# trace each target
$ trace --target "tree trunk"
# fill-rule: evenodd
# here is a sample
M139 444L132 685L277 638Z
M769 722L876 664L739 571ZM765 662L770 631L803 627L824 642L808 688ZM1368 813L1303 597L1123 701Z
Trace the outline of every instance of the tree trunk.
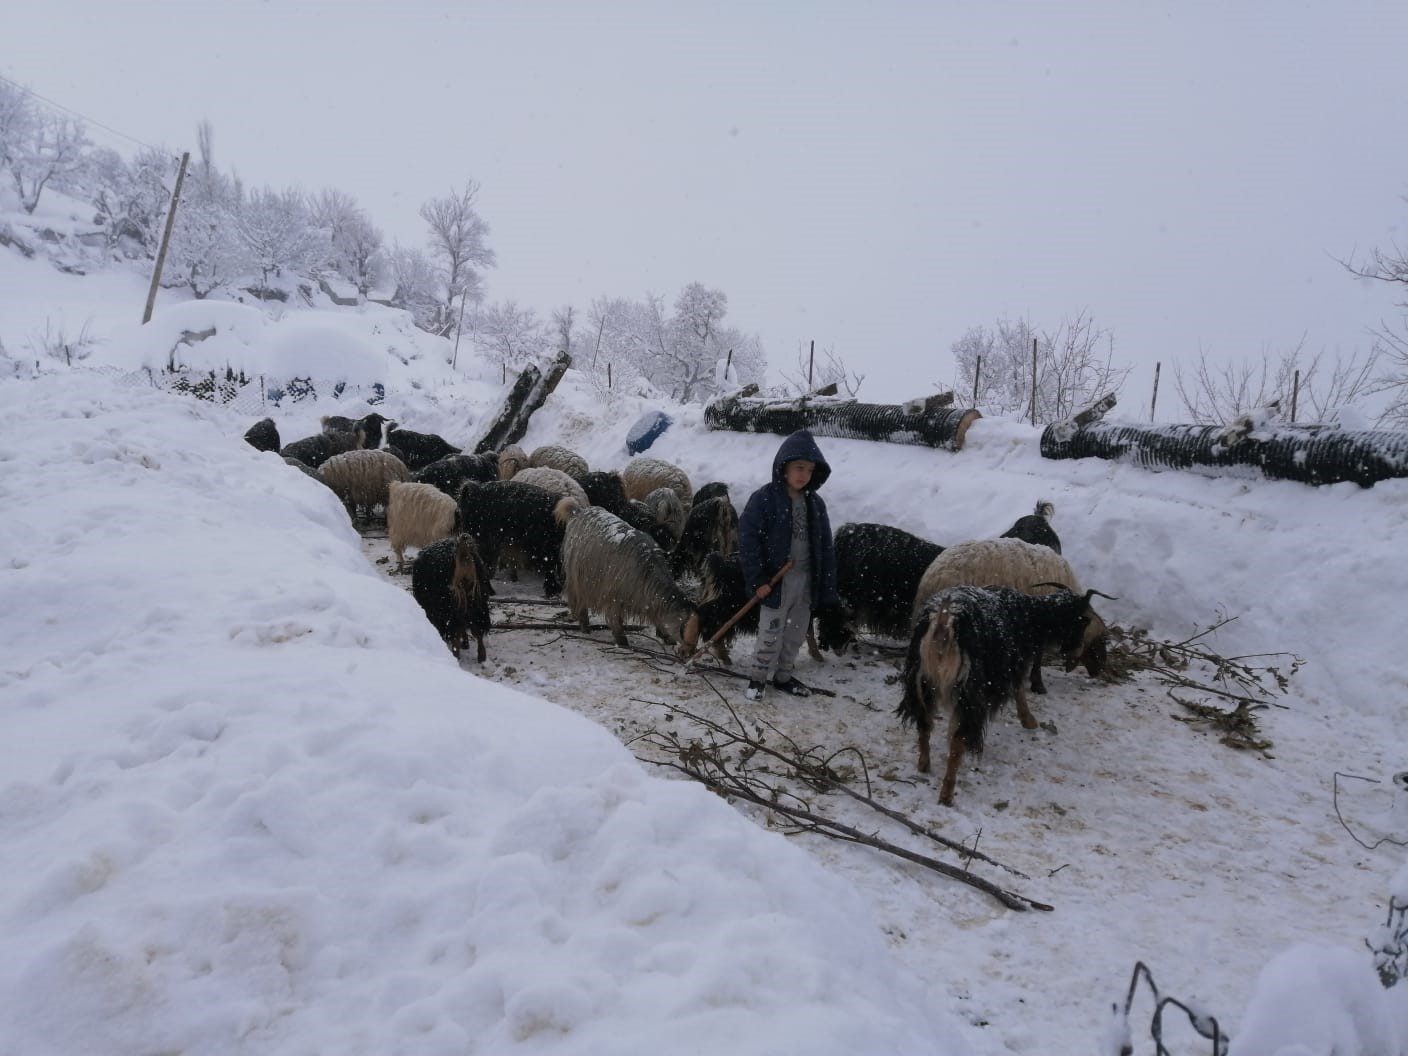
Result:
M1096 457L1128 461L1140 466L1203 470L1209 475L1242 475L1259 472L1267 478L1293 480L1315 485L1352 481L1365 488L1385 479L1408 477L1408 432L1387 430L1348 431L1331 426L1278 424L1261 428L1229 443L1231 434L1226 426L1170 425L1151 427L1098 422L1074 430L1069 423L1053 423L1041 436L1041 455L1053 459Z
M979 411L920 405L914 409L893 405L865 404L850 400L800 398L796 399L745 398L734 395L717 399L705 407L705 422L710 429L746 432L767 432L785 436L805 427L817 435L939 447L960 450L967 430L981 415Z
M475 454L496 451L521 439L526 433L532 414L543 405L571 364L571 355L560 351L549 364L546 374L535 365L528 366L521 372L507 395L498 415L474 448Z

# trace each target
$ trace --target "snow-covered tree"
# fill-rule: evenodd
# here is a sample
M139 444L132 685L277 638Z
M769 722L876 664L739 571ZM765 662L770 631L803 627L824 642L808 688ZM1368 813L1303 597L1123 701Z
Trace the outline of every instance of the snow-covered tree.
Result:
M365 298L373 287L383 279L387 264L383 234L371 222L352 196L336 188L326 188L308 202L313 225L323 232L329 252L326 264L356 286L360 297Z
M1402 298L1395 303L1405 313L1396 324L1384 322L1372 330L1374 341L1372 352L1378 368L1369 392L1386 394L1387 401L1379 419L1381 423L1402 427L1408 426L1408 250L1395 243L1388 250L1374 249L1366 262L1344 261L1344 267L1360 278L1389 283Z
M419 249L403 247L397 244L388 256L388 268L396 286L390 302L395 306L409 311L416 326L431 331L441 317L443 309L439 293L439 272L426 253Z
M215 290L237 279L247 266L244 246L236 231L236 220L244 195L239 181L225 175L214 164L212 131L209 122L202 122L198 129L199 159L187 174L177 212L163 278L163 285L189 287L196 298L203 299Z
M1131 368L1113 366L1109 332L1096 328L1089 313L1083 310L1073 318L1065 320L1053 331L1036 332L1027 321L999 320L992 329L980 325L969 330L950 349L957 365L955 388L959 403L973 400L977 374L976 405L993 414L1027 418L1032 414L1033 388L1033 342L1036 347L1036 422L1050 422L1067 418L1104 395L1120 392Z
M91 144L83 123L70 117L33 113L30 119L18 121L12 140L6 147L5 162L25 213L33 213L46 187L63 188L81 172L85 159L85 154Z
M281 275L285 269L294 272L307 272L329 256L328 244L322 233L312 225L302 194L293 188L279 192L264 187L244 197L234 212L235 230L242 244L247 265L261 272L261 286L267 287L271 275Z
M32 138L32 126L38 119L31 97L25 88L0 80L0 167L11 172L22 151L22 145Z
M166 178L174 176L172 156L152 148L144 148L129 162L109 148L100 148L90 153L85 168L86 196L95 207L94 222L102 226L108 250L116 250L128 242L146 256L154 256L159 244L161 229L170 195L166 183Z
M512 299L485 306L476 312L474 326L476 346L489 361L499 365L506 372L517 371L544 353L550 341L549 332L531 307L520 308Z
M587 322L595 360L611 361L618 376L635 373L682 403L703 399L717 391L716 364L733 350L733 368L744 381L761 381L766 369L766 359L758 338L722 324L728 302L725 293L693 282L678 294L671 313L666 311L664 297L649 294L644 301L602 300L595 302Z
M443 295L434 325L436 331L444 335L456 322L452 309L459 298L477 302L483 294L481 270L495 265L495 255L487 245L489 227L473 207L480 188L476 181L468 180L461 191L425 203L419 211L429 228L430 255L439 265Z

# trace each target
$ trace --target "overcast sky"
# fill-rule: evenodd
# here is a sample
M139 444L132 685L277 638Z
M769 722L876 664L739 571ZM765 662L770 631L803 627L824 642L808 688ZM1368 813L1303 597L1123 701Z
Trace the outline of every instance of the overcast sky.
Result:
M1082 308L1114 333L1115 361L1137 365L1122 403L1147 406L1154 362L1193 364L1200 352L1231 360L1295 346L1349 353L1369 346L1366 328L1397 315L1392 288L1353 280L1335 260L1407 239L1408 3L1360 3L548 3L70 0L7 7L0 74L141 141L193 151L197 122L213 122L217 162L255 185L337 186L356 196L391 239L423 243L420 203L474 178L499 264L487 277L488 299L584 309L595 296L674 295L692 280L726 291L731 324L760 335L774 364L787 364L810 338L869 375L862 396L893 400L951 382L950 346L970 327L1009 316L1048 330ZM134 146L94 128L94 139L130 151Z

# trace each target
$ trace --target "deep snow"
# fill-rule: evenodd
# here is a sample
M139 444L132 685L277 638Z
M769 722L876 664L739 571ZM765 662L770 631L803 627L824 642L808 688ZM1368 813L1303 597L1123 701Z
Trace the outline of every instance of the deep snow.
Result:
M1040 459L1030 426L983 418L960 453L820 438L834 472L824 491L834 521L881 520L945 544L999 533L1040 498L1052 499L1066 554L1088 584L1120 598L1101 607L1106 619L1175 640L1232 614L1213 642L1223 655L1291 651L1307 660L1279 708L1259 713L1273 757L1237 752L1170 716L1183 713L1147 676L1119 686L1051 672L1035 732L999 716L986 755L961 772L955 808L939 808L935 782L914 772L912 736L893 717L892 660L873 654L798 669L837 697L765 701L754 713L805 745L860 746L886 802L1028 874L983 874L1057 907L1049 914L1008 912L980 893L863 849L767 831L701 788L635 762L618 741L665 722L658 701L723 715L710 685L554 632L492 632L487 667L454 662L385 565L383 539L358 537L330 493L239 441L253 415L68 370L0 383L0 492L12 514L1 552L0 705L7 723L0 797L0 1052L15 1052L1063 1052L1098 1052L1136 960L1148 962L1166 993L1197 1001L1235 1036L1234 1053L1408 1050L1404 989L1378 990L1361 939L1383 921L1403 850L1358 847L1336 818L1330 787L1335 770L1383 779L1408 766L1401 728L1408 672L1401 650L1408 482L1322 487ZM626 430L654 402L598 393L570 372L524 441L568 443L599 469L624 465ZM707 433L697 408L667 408L676 421L648 452L730 485L736 503L763 481L780 437ZM76 279L0 252L0 338L14 351L12 321L51 311L119 320L116 276ZM458 442L471 439L502 391L487 381L420 380L398 359L382 413ZM1396 833L1389 786L1357 783L1340 794L1345 817L1367 841ZM315 430L320 413L357 413L351 399L270 409L287 441ZM164 352L117 326L93 358L130 370ZM351 312L254 325L250 355L267 355L281 326L358 331ZM1150 1052L1145 1001L1132 1022L1136 1052ZM737 682L709 676L738 709ZM1183 1028L1178 1052L1208 1051Z

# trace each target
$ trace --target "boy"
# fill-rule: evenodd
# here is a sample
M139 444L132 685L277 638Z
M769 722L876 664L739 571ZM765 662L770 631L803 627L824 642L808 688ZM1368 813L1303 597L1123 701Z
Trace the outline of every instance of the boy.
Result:
M825 504L815 493L832 472L809 431L803 429L786 437L775 456L771 482L751 494L739 522L739 555L747 585L761 604L759 630L746 697L750 700L761 700L770 675L775 688L794 696L808 696L811 690L792 676L794 664L809 627L812 608L836 603L836 577L833 541ZM792 566L776 587L769 587L770 580L790 561Z

